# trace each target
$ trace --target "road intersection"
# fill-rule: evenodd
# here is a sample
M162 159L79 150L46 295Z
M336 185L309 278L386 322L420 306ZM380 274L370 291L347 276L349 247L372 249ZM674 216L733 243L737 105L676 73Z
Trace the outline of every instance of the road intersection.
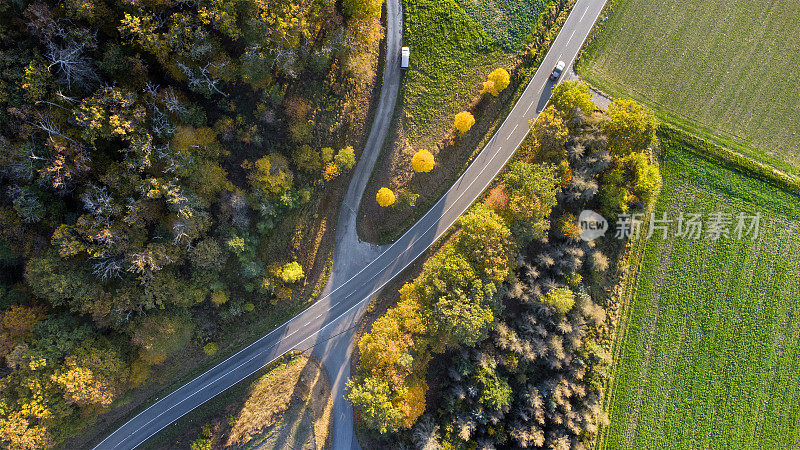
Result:
M317 355L323 347L323 362L329 375L338 406L334 411L335 429L350 428L342 434L335 431L334 448L350 448L352 444L352 417L341 395L341 387L349 374L348 363L351 346L348 337L369 302L390 281L427 250L481 194L503 168L528 133L530 123L547 104L554 82L549 79L550 70L561 60L567 62L568 70L605 5L605 0L578 0L536 73L501 126L464 173L435 205L398 240L375 251L359 241L355 233L355 213L392 117L399 79L398 71L400 0L388 0L387 5L387 67L392 64L386 71L376 120L345 200L338 223L334 270L327 288L315 303L290 320L155 403L128 421L97 445L96 449L133 449L174 421L291 350L314 348ZM347 426L335 425L344 419Z

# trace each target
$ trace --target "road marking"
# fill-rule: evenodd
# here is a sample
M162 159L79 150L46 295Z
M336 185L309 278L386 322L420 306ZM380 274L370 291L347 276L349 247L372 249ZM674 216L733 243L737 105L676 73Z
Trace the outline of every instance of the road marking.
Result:
M517 128L518 127L518 123L512 130L509 135L506 139L507 140L512 136L514 132Z
M305 326L306 326L310 325L312 321L310 321L306 323Z
M579 22L582 22L586 14L589 10L591 5L587 5L587 7L583 14L579 20Z
M576 30L574 30L570 36L570 37L565 45L565 48L571 41L571 40L574 36Z
M171 397L177 396L182 387L186 387L207 374L212 370L217 367L223 366L226 362L234 360L240 354L268 339L273 334L287 329L292 320L291 319L282 325L268 333L264 336L229 357L224 361L213 368L199 375L194 379L151 405L126 423L126 424L145 414L149 410L157 406ZM148 421L145 425L132 432L129 436L133 435L174 408L193 397L200 392L212 386L223 378L229 375L254 359L274 350L280 345L281 341L277 341L269 350L262 351L257 354L246 361L238 365L232 369L222 374L179 401L174 405L168 407L153 418ZM370 300L373 294L383 289L391 280L391 277L366 297L351 307L346 311L330 321L315 332L300 342L302 343L319 334L330 325L337 322L340 318L346 315L356 308L362 306L364 302ZM326 297L331 298L334 293L346 285L352 280L356 278L365 270L380 258L376 258L361 269L354 275L344 282L338 287L332 290ZM454 207L465 193L463 190L452 204L445 209L441 216L445 216L448 211ZM506 157L504 162L491 178L493 179L511 158L515 154L512 153ZM160 428L145 438L145 440L138 443L144 442L167 426L174 422L173 421ZM421 233L424 237L434 226L441 225L437 220L436 222ZM113 432L94 448L99 448L116 433ZM217 393L190 409L189 412L219 394ZM419 257L424 251L410 259L412 260L399 271L401 271ZM528 90L534 89L530 82L523 92L523 98ZM371 278L373 279L379 275L392 264L390 263ZM489 165L494 159L499 153L500 148L498 148L496 153L490 158ZM469 190L478 177L472 179L469 185L465 190ZM452 186L445 194L440 201L444 201L452 189ZM251 375L263 367L263 365L247 375ZM459 179L460 182L467 173L465 172ZM428 212L420 220L421 223L427 216ZM128 438L124 438L120 443L125 442ZM559 61L563 53L563 51L558 58ZM336 305L329 307L329 311ZM496 133L491 140L493 140L497 135ZM287 336L295 334L298 330ZM510 117L507 116L503 123ZM412 238L412 243L417 241ZM273 359L272 361L276 360L279 356ZM589 9L584 12L584 16ZM396 257L392 262L396 262ZM309 305L308 309L314 305Z

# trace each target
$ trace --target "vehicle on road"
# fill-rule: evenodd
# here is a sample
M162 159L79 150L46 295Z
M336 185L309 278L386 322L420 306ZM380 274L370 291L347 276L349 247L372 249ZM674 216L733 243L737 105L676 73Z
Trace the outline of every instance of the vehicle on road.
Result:
M409 47L402 47L401 50L401 68L406 70L409 66L410 55L410 51Z
M556 65L553 71L550 76L550 79L554 81L559 79L563 71L566 66L565 62L560 60Z

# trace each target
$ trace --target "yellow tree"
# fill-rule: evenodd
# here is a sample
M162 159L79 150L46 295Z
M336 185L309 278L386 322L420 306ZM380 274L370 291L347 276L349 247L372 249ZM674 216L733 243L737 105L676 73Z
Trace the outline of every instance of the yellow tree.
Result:
M497 68L488 75L487 81L483 83L483 91L490 93L494 96L498 96L510 83L510 75L504 68Z
M383 207L388 207L395 203L396 197L391 189L384 187L379 189L376 195L376 199L379 205Z
M606 123L603 130L608 138L608 143L612 153L619 156L626 156L633 152L643 152L649 147L655 138L655 133L658 126L658 122L653 113L638 103L632 100L617 99L608 107L608 115L611 120Z
M531 129L544 159L553 160L558 160L564 158L566 154L565 144L568 136L568 130L564 121L558 111L551 104L540 114L538 118L531 122Z
M463 111L455 115L454 124L457 130L462 133L467 133L475 123L475 118L469 111Z
M435 164L435 160L433 155L430 151L422 149L416 152L412 158L412 167L415 172L430 172L433 168Z

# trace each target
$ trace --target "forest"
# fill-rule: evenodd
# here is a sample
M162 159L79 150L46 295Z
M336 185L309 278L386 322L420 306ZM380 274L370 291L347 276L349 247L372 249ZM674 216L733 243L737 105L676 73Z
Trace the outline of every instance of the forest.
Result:
M657 123L652 113L631 100L615 100L605 112L596 107L585 84L563 82L554 89L551 103L531 125L531 132L512 162L480 201L458 220L455 232L425 264L420 275L400 288L400 302L374 321L370 330L358 340L358 365L346 391L357 418L373 446L384 448L532 448L571 449L591 447L599 428L608 421L601 404L611 362L611 346L618 315L617 299L612 293L622 271L625 243L612 237L588 242L581 239L577 216L585 208L601 212L611 223L620 214L651 210L661 182L659 168L651 161Z
M70 0L64 1L0 1L0 360L0 443L11 448L40 448L58 445L123 400L127 391L148 381L152 369L190 345L214 354L221 328L300 296L310 265L296 257L315 236L298 244L290 224L300 220L321 223L335 200L320 200L354 165L364 130L383 29L380 23L382 1L348 0L337 3L315 0Z

